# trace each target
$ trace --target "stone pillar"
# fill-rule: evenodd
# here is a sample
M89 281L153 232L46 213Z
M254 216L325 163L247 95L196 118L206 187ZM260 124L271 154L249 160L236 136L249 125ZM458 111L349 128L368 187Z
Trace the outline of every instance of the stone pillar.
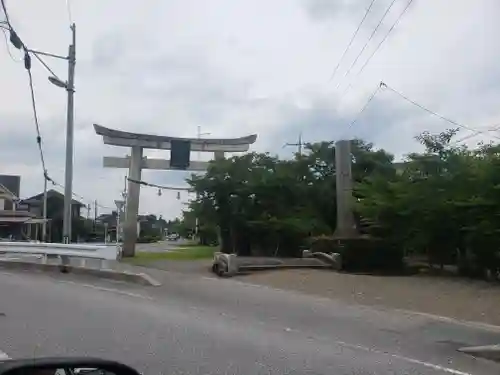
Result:
M224 252L228 252L231 247L230 243L232 242L229 228L230 224L228 223L219 222L217 234L219 243L220 250ZM225 158L225 153L222 151L214 151L214 160L221 160Z
M140 188L140 184L129 181L128 184L128 191L126 207L126 219L124 227L123 252L123 257L133 257L135 254L135 246L137 239L137 221L139 205ZM141 181L141 175L143 150L142 147L133 146L135 147L131 147L131 154L129 172L129 178L132 180Z
M340 238L348 238L355 237L358 233L355 224L352 206L352 189L353 187L351 163L352 165L351 144L351 140L342 140L336 142L335 147L336 186L337 220L337 225L334 236Z
M123 228L124 216L123 209L125 205L125 202L121 200L115 200L115 204L117 208L117 213L116 234L116 242L118 243L123 241L123 234L122 230Z

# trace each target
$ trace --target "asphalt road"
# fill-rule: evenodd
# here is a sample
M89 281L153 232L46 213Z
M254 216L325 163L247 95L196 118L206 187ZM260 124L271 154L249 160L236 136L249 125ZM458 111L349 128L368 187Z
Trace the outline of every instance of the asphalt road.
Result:
M50 276L38 274L0 272L0 350L12 357L35 357L47 355L93 355L119 360L135 367L146 374L325 374L331 375L398 374L484 375L500 373L500 365L469 357L455 351L458 346L500 342L500 331L490 330L433 319L427 316L355 306L304 295L248 285L225 279L195 278L191 276L170 274L163 278L164 287L155 288L76 278L70 275Z

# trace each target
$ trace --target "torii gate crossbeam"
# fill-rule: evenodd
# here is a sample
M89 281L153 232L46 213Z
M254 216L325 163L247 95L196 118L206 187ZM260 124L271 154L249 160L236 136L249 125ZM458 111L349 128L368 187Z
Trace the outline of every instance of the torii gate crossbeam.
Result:
M104 157L103 161L104 167L117 168L129 168L128 192L126 204L126 220L123 230L124 234L123 251L123 256L134 256L137 237L137 221L140 191L140 185L129 180L141 181L142 169L176 170L170 164L170 160L160 159L150 159L143 157L143 148L153 149L171 150L173 141L187 141L190 145L190 151L213 152L215 159L224 158L224 152L243 152L248 151L250 145L256 141L258 135L250 135L245 137L228 139L184 138L172 137L122 131L108 128L94 124L96 134L102 136L104 144L122 147L130 147L130 157L121 158L113 157ZM192 161L186 170L197 171L205 171L209 162Z

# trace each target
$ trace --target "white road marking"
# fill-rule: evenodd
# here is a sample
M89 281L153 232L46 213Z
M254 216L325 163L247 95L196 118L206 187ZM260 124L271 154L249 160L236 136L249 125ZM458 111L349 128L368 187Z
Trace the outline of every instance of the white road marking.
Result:
M404 314L420 316L435 320L437 320L453 324L461 325L467 327L479 329L496 332L500 332L500 326L486 323L471 321L461 320L449 317L427 313L409 310L401 309L393 309L393 311L404 313Z
M438 365L423 361L408 357L390 353L381 351L374 349L358 345L351 344L341 341L336 341L336 343L352 349L356 349L368 352L387 356L407 362L429 368L449 374L456 375L471 375L473 374L458 370Z
M130 292L112 288L108 288L90 284L85 284L77 282L65 280L57 280L58 283L76 285L81 286L92 289L108 292L124 295L131 297L144 299L149 300L154 300L154 298L153 297L137 293Z

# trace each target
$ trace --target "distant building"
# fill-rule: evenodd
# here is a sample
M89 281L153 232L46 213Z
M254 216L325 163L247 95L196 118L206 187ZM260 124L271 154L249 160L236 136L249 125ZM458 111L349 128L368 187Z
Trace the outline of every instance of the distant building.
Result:
M28 211L25 207L19 206L20 176L0 175L0 238L12 240L41 239L41 226L44 222L43 218L39 217L35 214Z
M54 218L63 217L64 207L64 194L52 189L47 191L47 217L54 219ZM44 193L41 193L34 196L21 200L20 203L21 207L27 208L29 212L41 217L43 216L43 207ZM86 206L85 204L73 199L71 207L72 209L72 218L80 218L81 214L81 208Z
M48 239L52 242L60 242L62 239L62 235L64 207L64 195L55 190L52 189L47 191L47 218L50 222L50 231ZM43 218L43 212L44 192L36 195L19 201L18 207L29 212L31 214L38 218ZM80 215L82 207L86 207L84 204L73 199L71 207L72 215L72 233L73 241L77 240L79 235L82 230L81 228L82 224L78 223L83 220Z

